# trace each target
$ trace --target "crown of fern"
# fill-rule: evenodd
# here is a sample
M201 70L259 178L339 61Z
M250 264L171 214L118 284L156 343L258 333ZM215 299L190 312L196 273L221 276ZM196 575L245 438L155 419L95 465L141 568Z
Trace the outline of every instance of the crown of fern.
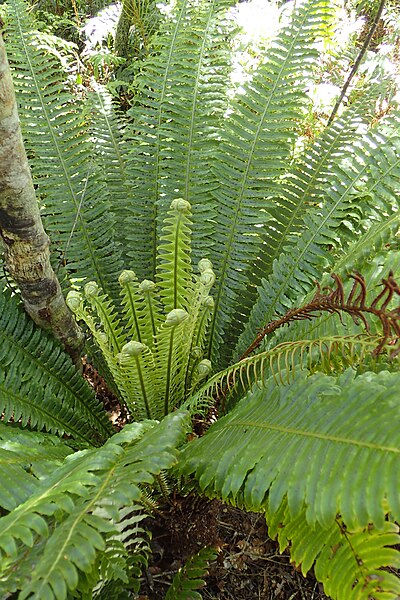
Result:
M203 357L208 323L212 314L214 304L209 292L215 280L211 262L203 258L198 265L199 275L193 275L190 254L190 239L191 235L190 204L182 199L176 199L172 203L165 219L163 231L158 250L158 264L156 281L144 280L140 282L133 271L125 270L119 276L122 312L118 314L118 309L94 281L85 285L83 294L72 290L67 297L68 304L79 320L84 321L103 354L123 400L136 419L160 418L181 404L196 388L211 370L211 362Z

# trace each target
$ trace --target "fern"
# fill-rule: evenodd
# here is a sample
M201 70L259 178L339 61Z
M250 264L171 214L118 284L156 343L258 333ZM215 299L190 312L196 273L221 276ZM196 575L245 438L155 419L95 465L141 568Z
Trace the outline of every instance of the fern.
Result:
M182 438L187 426L187 413L180 412L170 416L159 426L151 422L128 425L123 432L114 436L100 449L86 451L74 454L52 473L45 477L27 499L7 515L1 518L0 547L3 553L2 571L5 576L15 570L15 566L21 563L25 581L19 582L21 598L55 598L59 600L67 598L68 590L79 589L81 577L84 585L85 575L93 575L99 580L96 558L107 552L106 543L110 535L119 536L118 522L126 523L126 507L134 508L134 504L141 501L140 483L151 483L155 475L172 466L176 460L176 446ZM29 555L39 543L44 544L40 557L29 575L23 569L24 561L29 560ZM111 569L111 579L118 575L118 569ZM113 544L112 548L120 554L122 550Z
M54 340L36 328L31 320L29 320L18 303L17 297L3 291L0 295L0 310L2 317L0 324L0 406L4 421L13 420L40 430L45 428L48 432L61 434L66 433L73 436L77 443L85 445L96 445L109 437L112 432L111 425L92 391L76 370L70 358Z
M344 598L351 600L367 598L381 599L396 598L400 592L400 583L398 577L382 567L398 568L400 564L399 555L394 548L389 547L399 543L398 526L390 521L384 523L380 529L370 525L350 531L339 517L330 527L324 528L317 524L311 527L307 522L304 511L296 518L292 518L285 499L274 514L267 513L268 530L271 537L278 537L281 552L290 544L291 558L300 567L304 575L313 567L317 578L324 581L324 591L334 600Z
M178 0L164 21L139 76L128 125L112 105L107 93L97 86L87 101L72 99L56 58L43 46L22 0L11 0L7 33L25 136L44 217L57 252L65 287L75 278L83 282L83 293L71 291L68 303L102 353L113 383L129 410L128 419L144 419L115 435L92 393L57 345L27 322L10 293L0 296L0 400L4 423L0 423L0 504L1 592L21 591L20 598L121 598L139 589L139 576L150 549L143 522L152 489L164 488L162 470L172 467L196 482L201 492L265 514L271 531L306 573L312 566L332 598L397 597L399 583L383 568L396 566L397 531L394 522L400 518L397 466L400 442L396 427L399 382L395 342L399 335L399 313L392 296L398 295L398 252L399 116L394 110L381 122L370 124L378 86L365 91L301 153L295 143L310 101L305 92L319 61L317 45L332 25L332 3L324 0L299 1L239 94L231 82L233 26L227 11L233 2ZM177 464L176 447L184 442L188 416L176 408L206 411L212 403L231 410L200 439L185 444ZM193 597L206 557L201 553L177 577L169 594ZM346 272L362 271L353 288L341 282ZM334 266L336 286L323 289ZM359 317L367 331L361 336L353 319ZM150 421L176 410L160 424ZM382 294L373 287L385 279ZM315 280L323 282L313 298ZM389 242L394 252L383 255Z
M216 559L217 554L215 550L210 548L203 548L194 556L190 558L175 576L164 600L200 600L202 596L196 590L204 586L206 582L201 578L207 575L207 570L209 563Z

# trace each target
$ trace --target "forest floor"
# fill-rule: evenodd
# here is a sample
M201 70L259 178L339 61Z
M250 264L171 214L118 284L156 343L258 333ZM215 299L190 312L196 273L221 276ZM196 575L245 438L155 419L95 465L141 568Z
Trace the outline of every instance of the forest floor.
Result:
M278 544L269 538L265 522L261 514L248 513L214 500L210 501L189 496L172 498L170 504L161 508L159 515L150 526L153 534L152 544L153 556L144 577L140 600L162 600L174 575L188 557L193 555L203 546L212 546L219 550L217 559L210 565L205 587L199 591L205 600L320 600L328 598L323 594L321 585L310 575L305 577L291 565L288 555L279 553Z
M205 586L199 591L204 600L326 600L322 587L311 574L306 577L290 563L290 557L286 554L280 554L278 543L269 538L265 521L261 514L249 513L217 501L190 495L185 497L173 494L163 504L159 504L153 518L147 520L144 526L152 532L152 555L147 569L143 576L139 600L163 600L174 576L187 559L206 546L214 547L218 552L217 558L210 566ZM98 398L104 405L117 429L122 428L126 420L126 414L103 380L89 364L84 364L84 375L95 390Z

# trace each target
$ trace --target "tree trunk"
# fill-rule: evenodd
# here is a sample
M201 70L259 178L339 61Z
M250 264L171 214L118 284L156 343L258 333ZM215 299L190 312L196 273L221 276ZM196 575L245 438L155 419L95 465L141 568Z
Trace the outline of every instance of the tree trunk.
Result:
M0 31L0 235L4 244L4 253L6 266L10 274L20 289L26 310L33 320L41 327L52 332L62 343L77 365L83 342L82 333L65 303L59 282L50 264L49 239L43 228L30 170L25 151L19 123L15 94L3 39Z

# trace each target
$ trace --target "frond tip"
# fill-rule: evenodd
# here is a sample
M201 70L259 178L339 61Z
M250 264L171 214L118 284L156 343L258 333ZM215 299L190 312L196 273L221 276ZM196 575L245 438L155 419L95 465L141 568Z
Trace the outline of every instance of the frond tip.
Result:
M311 527L307 522L304 511L294 519L290 515L286 498L276 513L266 512L269 536L278 538L281 552L290 544L291 560L300 567L305 576L314 564L314 572L317 579L323 582L325 593L334 600L358 600L369 598L379 600L395 600L400 595L400 579L389 571L400 567L400 555L394 546L400 543L399 527L389 520L384 522L381 528L377 528L370 524L365 527L352 530L346 527L341 518L337 517L330 527L324 528L317 524Z

